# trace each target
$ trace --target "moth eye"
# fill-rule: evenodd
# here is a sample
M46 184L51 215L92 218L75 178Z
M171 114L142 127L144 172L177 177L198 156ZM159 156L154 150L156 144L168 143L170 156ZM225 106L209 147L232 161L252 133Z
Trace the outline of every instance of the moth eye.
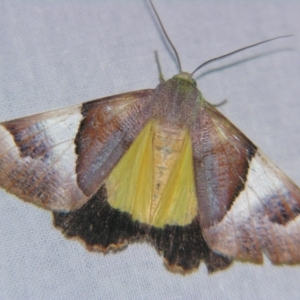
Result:
M191 80L192 83L196 88L197 84L196 80L192 79Z

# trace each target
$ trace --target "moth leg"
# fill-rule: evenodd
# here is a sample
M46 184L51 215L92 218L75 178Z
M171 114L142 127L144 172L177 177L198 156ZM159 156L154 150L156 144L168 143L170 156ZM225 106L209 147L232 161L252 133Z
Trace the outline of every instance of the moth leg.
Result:
M211 104L212 106L216 108L222 106L228 102L227 98L226 100L225 98L224 100L216 104Z

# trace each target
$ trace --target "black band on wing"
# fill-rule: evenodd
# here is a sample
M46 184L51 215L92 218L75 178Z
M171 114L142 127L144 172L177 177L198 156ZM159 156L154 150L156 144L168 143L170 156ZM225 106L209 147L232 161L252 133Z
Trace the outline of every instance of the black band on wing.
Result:
M100 250L105 251L121 248L130 242L139 241L148 241L156 248L158 252L164 256L167 265L171 270L187 272L199 267L200 260L203 258L210 273L211 272L226 268L231 264L232 260L214 253L210 250L202 236L200 225L196 219L191 224L184 226L174 226L168 225L163 228L157 228L132 220L129 214L113 208L108 204L105 186L103 185L97 193L84 205L78 210L66 213L58 212L53 213L55 226L60 228L67 237L78 237L85 241L87 248L91 250Z

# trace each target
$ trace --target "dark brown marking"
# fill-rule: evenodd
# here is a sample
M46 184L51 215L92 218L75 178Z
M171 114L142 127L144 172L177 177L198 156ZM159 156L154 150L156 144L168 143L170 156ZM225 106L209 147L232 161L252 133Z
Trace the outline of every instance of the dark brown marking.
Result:
M78 177L78 183L83 192L89 196L94 194L101 185L108 174L125 152L149 119L151 115L152 96L153 90L143 90L92 101L82 104L82 112L83 118L75 141L76 147L76 152L78 156L76 170Z
M26 157L37 158L46 155L49 147L47 144L47 137L44 130L41 129L38 122L31 124L28 122L17 122L13 121L9 121L2 124L10 133L13 137L16 144L20 152L20 157Z
M59 212L53 213L55 226L60 228L67 237L77 237L81 239L85 242L88 249L106 251L121 248L131 242L142 241L149 241L165 259L168 268L174 271L188 272L198 268L201 259L205 260L209 273L226 268L231 264L232 260L223 256L213 253L209 248L203 238L199 222L195 219L191 224L184 226L174 226L168 225L163 228L158 228L143 224L137 221L133 221L128 213L120 211L111 207L107 201L106 189L103 185L98 192L84 205L78 210L72 212L66 213Z
M281 225L285 225L297 217L300 213L300 207L296 201L288 195L289 196L275 195L271 195L267 200L263 201L264 205L264 211L267 215L270 221ZM289 203L288 203L282 199L287 199L285 198L289 198L291 199Z

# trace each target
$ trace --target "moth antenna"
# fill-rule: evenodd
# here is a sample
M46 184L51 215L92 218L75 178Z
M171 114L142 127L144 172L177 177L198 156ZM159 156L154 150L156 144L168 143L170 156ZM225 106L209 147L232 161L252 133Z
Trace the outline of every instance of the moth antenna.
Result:
M277 39L289 37L294 36L292 35L282 35L284 36L280 36L262 41L245 47L239 49L221 56L211 59L203 63L194 70L191 74L192 77L199 69L208 64L214 61L219 60L221 59L229 56L247 49L260 45L264 43L266 43Z
M152 0L149 0L150 3L158 21L163 32L169 44L173 50L175 54L177 61L180 73L182 72L181 64L179 56L175 47L169 37L166 31L158 14L155 8L153 2L152 4Z
M165 80L163 76L162 70L161 69L161 65L159 59L158 53L159 52L155 51L155 57L158 68L159 74L159 78L161 83L165 82Z

